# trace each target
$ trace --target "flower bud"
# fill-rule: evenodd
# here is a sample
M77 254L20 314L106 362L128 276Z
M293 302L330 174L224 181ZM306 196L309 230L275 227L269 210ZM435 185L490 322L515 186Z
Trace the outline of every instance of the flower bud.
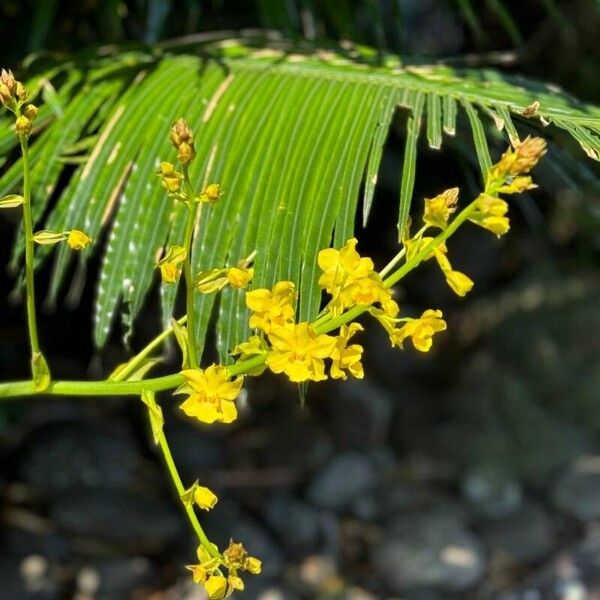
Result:
M179 118L172 126L170 132L170 140L177 151L178 160L183 164L187 164L192 161L195 156L194 139L193 133L189 125L185 119Z
M39 111L37 107L33 104L29 104L25 109L22 114L29 119L31 121L35 120L37 116Z
M21 82L17 82L16 85L16 95L18 99L20 102L24 102L29 96L29 94Z
M538 137L527 137L523 142L516 147L515 152L515 161L512 169L513 174L524 174L529 172L539 161L546 153L547 142L543 139Z
M8 89L8 93L12 96L14 96L16 91L16 85L17 83L11 71L9 70L2 69L0 73L0 83L4 85Z
M32 128L32 123L27 117L23 116L19 116L16 120L15 125L15 131L19 137L27 137L30 135Z
M207 186L201 193L199 197L200 202L205 203L209 203L213 204L217 202L222 194L222 189L220 185L216 183L214 183Z

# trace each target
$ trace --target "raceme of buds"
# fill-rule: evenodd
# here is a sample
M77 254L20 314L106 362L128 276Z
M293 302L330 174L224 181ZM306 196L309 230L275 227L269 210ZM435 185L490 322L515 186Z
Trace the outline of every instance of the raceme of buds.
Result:
M172 126L170 132L170 138L171 142L177 151L177 159L183 164L189 164L195 156L194 139L193 133L189 125L185 119L179 118Z
M15 80L14 76L10 70L2 69L0 73L0 102L10 110L15 112L16 108L27 99L28 93L22 83Z

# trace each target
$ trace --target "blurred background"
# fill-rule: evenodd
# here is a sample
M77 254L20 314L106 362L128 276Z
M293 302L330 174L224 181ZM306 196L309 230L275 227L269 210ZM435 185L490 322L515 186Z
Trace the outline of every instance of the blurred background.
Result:
M168 397L162 399L174 456L187 482L199 479L219 493L219 504L204 520L207 531L221 545L238 538L264 562L264 576L247 579L247 590L238 597L266 600L327 599L480 600L596 600L600 599L600 276L600 201L598 165L566 139L551 150L561 160L541 165L535 176L542 188L512 205L510 234L500 241L475 228L465 228L450 245L456 267L475 279L476 289L465 299L454 298L436 269L427 265L407 279L398 296L405 308L441 307L450 326L428 355L390 349L386 335L369 322L364 335L366 378L362 381L310 386L304 407L295 388L269 375L251 382L240 420L233 427L203 429L185 420ZM144 410L135 401L112 398L77 401L52 398L5 403L0 408L0 600L190 600L204 598L182 566L195 559L194 543L149 437ZM105 44L152 44L162 39L206 31L267 27L296 39L352 39L421 63L439 61L458 66L493 66L558 84L583 101L600 104L600 3L596 0L362 0L216 1L116 0L4 0L0 5L0 54L3 66L17 67L28 54L47 50L66 55ZM92 273L80 304L42 313L41 336L56 373L65 378L99 377L127 355L117 336L101 352L92 348L91 335ZM399 114L385 150L373 216L366 230L356 224L362 250L382 266L395 251L389 207L397 204L404 121ZM440 152L423 147L415 190L416 199L458 184L467 193L476 188L472 157L461 133ZM9 301L15 281L5 273L0 280L0 380L27 376L28 351L22 307ZM8 261L15 222L0 218L0 262ZM156 323L140 319L136 341L150 338ZM42 291L50 275L44 270L37 284ZM154 297L147 312L158 312ZM164 369L178 368L175 358Z

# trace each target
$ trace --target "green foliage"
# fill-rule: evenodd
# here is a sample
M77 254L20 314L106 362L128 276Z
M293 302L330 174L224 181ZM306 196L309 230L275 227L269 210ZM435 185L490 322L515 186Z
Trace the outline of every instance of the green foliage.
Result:
M263 46L234 40L212 40L209 34L185 50L166 44L158 51L131 51L54 66L32 78L27 87L53 99L43 105L36 123L39 135L32 142L33 213L36 224L57 232L80 228L101 241L106 230L94 317L94 340L99 346L105 342L119 308L126 327L131 326L154 280L156 256L165 243L182 239L186 211L169 203L155 173L160 160L174 159L167 132L176 117L185 116L197 134L197 157L190 174L199 183L219 182L225 191L223 201L202 213L194 256L194 271L236 263L256 249L256 285L269 285L277 280L291 279L300 286L299 318L312 319L319 309L316 253L332 241L339 246L352 235L363 180L363 223L371 210L382 149L398 106L408 121L397 218L401 228L410 210L416 168L418 141L424 137L432 148L440 148L444 135L455 135L457 115L465 112L482 172L492 163L487 137L492 125L513 139L519 136L515 124L527 120L529 128L562 129L575 139L591 158L600 158L600 111L548 86L488 70L455 70L448 67L402 67L399 59L390 56L381 65L375 52L353 48L301 54L276 42ZM247 336L247 316L242 294L225 290L218 306L217 342L224 362L228 350ZM67 274L71 254L62 246L54 257L50 298L55 302ZM200 295L197 300L197 339L204 340L216 296ZM17 162L0 177L0 197L19 188L21 165ZM4 119L0 128L0 156L6 157L17 141ZM160 289L165 323L171 318L176 292L173 286ZM16 243L12 265L20 264L22 243ZM521 114L536 101L540 106L530 118ZM61 189L56 202L48 203L53 191ZM90 255L80 254L81 268ZM49 257L44 247L38 256ZM67 178L64 190L57 184Z

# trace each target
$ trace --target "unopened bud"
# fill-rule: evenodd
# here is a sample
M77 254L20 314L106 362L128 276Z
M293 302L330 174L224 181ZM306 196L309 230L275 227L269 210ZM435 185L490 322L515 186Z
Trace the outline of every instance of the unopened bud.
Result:
M529 137L516 147L515 152L516 158L512 169L514 174L521 173L521 174L528 173L539 161L546 153L547 144L544 139L537 137Z
M0 82L8 88L10 95L14 95L16 91L16 85L17 83L11 71L9 70L2 69L0 73Z
M15 131L19 137L27 137L30 135L32 128L32 123L27 117L23 116L19 116L16 120L15 125Z
M189 125L185 119L179 118L172 126L170 132L170 138L171 142L177 151L178 159L182 164L187 164L192 161L195 156L194 139L193 133Z
M19 100L19 101L24 102L29 96L29 94L21 82L17 82L16 85L16 95Z
M220 184L214 183L209 185L204 189L200 195L200 201L204 203L216 203L219 199L222 194L222 190Z
M11 94L9 89L4 83L0 83L0 102L4 105L8 105L14 100Z
M23 115L31 121L35 120L38 114L39 110L35 105L29 103L23 112Z

